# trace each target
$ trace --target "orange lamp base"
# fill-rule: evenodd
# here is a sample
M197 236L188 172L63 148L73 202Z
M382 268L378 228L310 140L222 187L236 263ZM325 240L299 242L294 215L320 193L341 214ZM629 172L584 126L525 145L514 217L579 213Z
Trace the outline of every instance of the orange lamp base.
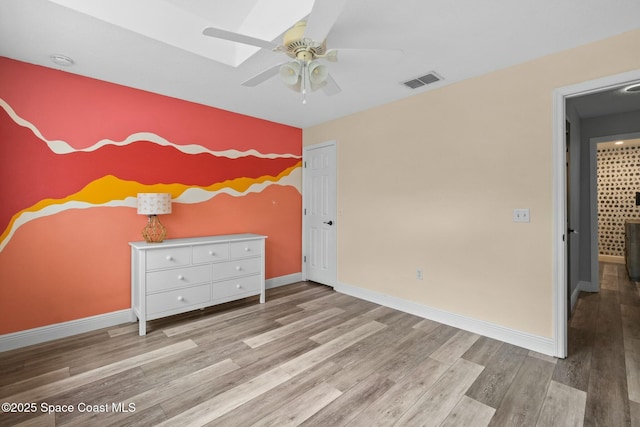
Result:
M166 228L161 224L157 215L148 215L148 224L142 229L142 234L146 242L151 243L159 243L163 241L166 236Z

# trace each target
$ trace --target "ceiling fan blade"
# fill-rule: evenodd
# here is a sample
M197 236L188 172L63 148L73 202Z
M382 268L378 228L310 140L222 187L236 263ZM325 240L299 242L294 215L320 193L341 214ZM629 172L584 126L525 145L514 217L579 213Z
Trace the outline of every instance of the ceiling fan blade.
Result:
M323 42L340 14L347 0L315 0L307 22L307 25L304 37L319 42Z
M322 86L321 90L328 96L331 96L341 92L341 89L334 79L330 76L332 75L327 75L326 82L326 84Z
M400 49L370 49L348 48L338 48L328 50L325 56L328 61L335 62L346 60L346 61L376 63L391 63L399 61L403 56L404 52Z
M228 31L213 27L206 27L202 33L207 36L216 38L240 43L267 49L273 49L277 47L275 43L245 35Z
M273 77L279 73L280 67L285 63L280 63L266 69L254 76L242 83L242 86L250 87L254 87Z

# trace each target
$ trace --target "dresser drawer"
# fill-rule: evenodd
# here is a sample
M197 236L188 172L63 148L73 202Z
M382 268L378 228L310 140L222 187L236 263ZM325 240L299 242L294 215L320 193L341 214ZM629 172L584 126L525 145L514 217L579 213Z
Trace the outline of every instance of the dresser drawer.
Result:
M147 296L147 314L151 315L159 313L175 311L186 311L185 309L191 306L196 306L208 303L211 299L211 285L204 285L169 291L161 293L153 294Z
M253 256L257 256L261 255L262 251L262 246L263 244L261 240L259 241L254 240L250 241L230 242L230 251L232 259Z
M229 243L221 243L219 244L199 245L193 247L193 263L196 264L211 262L221 261L225 261L229 259Z
M253 276L243 277L214 283L213 288L213 300L218 300L222 299L252 295L259 293L261 286L261 278L258 274Z
M146 274L147 286L147 292L152 293L166 290L176 288L191 286L202 283L208 283L211 279L211 265L202 265L198 266L180 268L150 272Z
M261 271L261 258L250 258L246 259L235 260L227 262L215 264L213 266L213 274L214 280L222 280L230 278L258 273Z
M180 266L189 265L191 262L191 247L178 247L176 248L164 248L147 251L146 256L146 260L147 270L176 267Z

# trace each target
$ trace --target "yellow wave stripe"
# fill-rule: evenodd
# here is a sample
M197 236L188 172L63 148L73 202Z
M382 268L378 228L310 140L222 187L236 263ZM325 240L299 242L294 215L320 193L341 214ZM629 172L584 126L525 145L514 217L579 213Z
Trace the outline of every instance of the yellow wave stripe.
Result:
M117 200L124 200L130 197L135 197L137 193L147 192L170 193L175 200L187 190L197 188L209 192L215 192L225 189L231 189L241 194L247 191L252 185L264 183L268 181L277 182L289 175L296 169L300 167L301 161L295 165L286 169L276 176L265 175L257 178L242 177L224 181L207 186L196 186L177 183L167 184L156 184L148 185L133 181L122 180L112 175L108 175L91 182L78 192L61 199L44 199L29 207L20 211L13 216L6 228L0 236L0 244L8 237L14 225L21 216L27 213L35 213L53 205L61 205L75 201L97 206L104 205Z

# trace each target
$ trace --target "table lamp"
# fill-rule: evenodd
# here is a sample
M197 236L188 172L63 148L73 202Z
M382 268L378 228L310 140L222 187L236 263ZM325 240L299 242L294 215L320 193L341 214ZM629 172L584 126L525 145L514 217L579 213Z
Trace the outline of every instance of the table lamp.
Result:
M148 215L148 222L141 232L147 243L159 243L163 241L166 235L166 228L161 224L157 215L171 213L171 193L137 193L137 213L140 214Z

